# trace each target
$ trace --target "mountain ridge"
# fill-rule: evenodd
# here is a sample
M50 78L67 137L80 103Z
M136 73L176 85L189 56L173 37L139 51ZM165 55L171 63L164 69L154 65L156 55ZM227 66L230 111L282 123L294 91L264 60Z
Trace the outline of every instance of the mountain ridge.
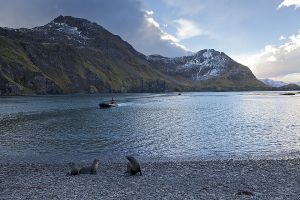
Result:
M281 87L289 84L281 81L277 81L270 79L258 79L267 85L271 86L272 87Z
M207 87L212 90L233 90L237 89L241 90L250 89L248 90L259 89L265 89L268 87L258 81L249 68L235 61L223 52L220 52L213 49L205 49L197 52L191 55L181 57L169 58L157 55L148 56L147 59L158 69L165 73L170 74L174 76L182 76L189 80L194 81L198 84L198 88L201 88L201 85ZM226 84L229 85L226 89ZM206 89L202 87L205 91Z
M69 16L59 16L47 24L29 29L23 28L19 29L5 28L0 28L0 95L50 94L57 94L86 92L90 93L101 92L154 92L177 91L211 91L254 90L265 90L269 87L258 81L249 68L236 62L224 53L213 50L202 50L192 55L174 58L169 58L161 56L146 56L136 50L119 36L111 33L101 26L88 20Z

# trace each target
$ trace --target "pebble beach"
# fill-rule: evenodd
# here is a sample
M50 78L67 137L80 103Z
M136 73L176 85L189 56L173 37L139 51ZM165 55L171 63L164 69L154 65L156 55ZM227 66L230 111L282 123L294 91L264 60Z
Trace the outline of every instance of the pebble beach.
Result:
M141 162L143 176L129 176L124 173L126 169L126 162L122 163L101 163L96 175L67 176L68 168L67 163L52 164L40 163L0 163L0 199L6 200L13 199L113 199L231 199L300 199L300 159L290 159L288 160L246 160L204 161Z

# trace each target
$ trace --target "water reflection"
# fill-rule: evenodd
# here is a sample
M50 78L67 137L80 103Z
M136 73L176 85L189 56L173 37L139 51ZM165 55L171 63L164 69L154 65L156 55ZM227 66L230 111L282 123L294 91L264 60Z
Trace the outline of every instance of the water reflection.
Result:
M212 159L255 156L262 157L274 156L281 157L293 155L300 150L300 120L299 116L300 104L300 96L281 96L276 93L245 93L186 93L180 96L176 94L128 94L118 95L119 107L105 110L98 109L97 104L101 101L111 97L107 95L78 95L42 97L14 97L0 99L0 152L4 156L36 155L37 159L48 157L68 159L75 157L86 158L90 156L100 156L104 158L123 156L127 154L135 154L146 158L175 159Z

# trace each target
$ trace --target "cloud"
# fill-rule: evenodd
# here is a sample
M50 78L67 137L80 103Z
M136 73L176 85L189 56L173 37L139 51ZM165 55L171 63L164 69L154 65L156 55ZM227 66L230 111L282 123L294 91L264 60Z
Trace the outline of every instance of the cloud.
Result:
M0 26L12 27L15 28L24 27L31 28L35 26L43 25L49 22L59 15L69 15L71 16L85 18L101 25L112 33L120 35L125 40L129 42L137 50L147 55L150 54L160 54L166 56L179 56L187 54L187 49L179 43L176 37L164 32L159 24L154 18L154 12L150 10L146 11L142 9L142 0L84 0L27 0L0 0Z
M285 40L287 38L285 36L281 35L279 38L279 40Z
M141 48L142 52L149 52L147 53L145 54L162 54L163 51L165 56L172 56L170 57L186 55L190 53L190 50L183 45L179 43L180 41L178 38L168 33L163 30L158 22L153 18L154 12L150 13L146 11L144 15L144 23L139 33L140 37L137 37L135 41L133 41L133 43L137 43L142 42L141 37L145 42L149 43L144 47L151 46L151 52L150 52L146 49L142 47Z
M191 38L197 36L204 35L205 33L204 31L200 29L196 23L190 20L184 19L181 18L174 21L178 26L177 27L177 35L181 40Z
M157 28L161 28L160 27L159 23L154 20L154 18L150 17L145 17L146 21L150 24Z
M149 11L147 10L144 12L148 15L153 15L154 13L155 12L151 10Z
M300 7L300 0L283 0L282 3L278 6L278 10L279 9L283 7L287 7L294 6L295 8L295 9Z
M286 80L290 79L294 81L298 79L297 81L300 81L300 49L300 29L298 33L288 37L286 42L280 45L268 45L258 54L250 56L252 58L252 62L253 66L252 67L254 74L260 78L272 78Z
M163 40L171 41L172 42L177 42L175 43L179 42L179 39L178 39L174 36L170 34L169 34L161 29L160 24L156 21L155 20L152 16L154 13L154 11L145 11L145 16L144 14L145 19L149 26L155 26L152 28L156 28L158 32L159 31L161 36L159 37Z
M289 83L295 83L300 85L300 73L291 73L293 74L284 75L286 76L277 77L273 77L274 80L278 80L283 81Z

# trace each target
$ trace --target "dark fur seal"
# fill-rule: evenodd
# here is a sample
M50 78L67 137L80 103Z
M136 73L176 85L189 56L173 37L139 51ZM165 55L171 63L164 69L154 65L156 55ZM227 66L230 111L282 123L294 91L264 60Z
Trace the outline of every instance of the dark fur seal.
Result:
M92 165L87 167L83 167L79 170L79 174L96 174L97 172L98 166L99 168L100 161L97 159L95 159Z
M79 168L75 163L71 162L69 163L68 164L70 168L70 171L66 174L69 175L79 175L79 171L80 169Z
M141 176L142 174L141 170L140 165L136 159L132 156L126 156L126 157L128 160L129 161L127 165L127 170L126 172L130 175L135 175L139 172Z

